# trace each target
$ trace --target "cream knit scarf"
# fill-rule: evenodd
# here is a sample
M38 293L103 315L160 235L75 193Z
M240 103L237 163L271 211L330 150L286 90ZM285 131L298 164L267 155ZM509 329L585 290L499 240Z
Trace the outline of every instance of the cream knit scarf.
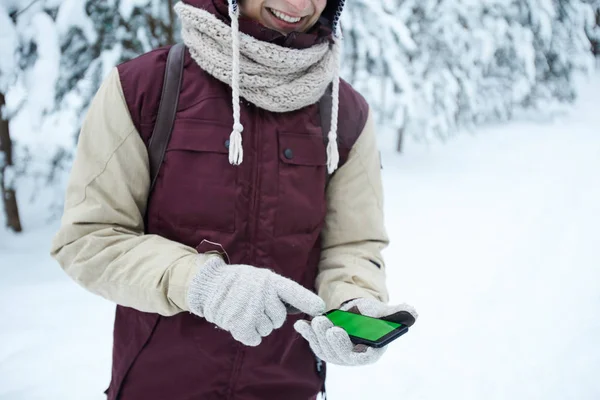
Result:
M339 89L339 44L337 39L331 49L329 43L322 43L306 49L291 49L258 40L248 35L239 32L238 21L239 11L236 6L230 6L231 27L207 11L180 2L174 7L182 23L182 38L192 57L202 69L217 79L231 86L233 101L233 129L230 142L230 163L239 166L243 157L241 138L243 127L240 122L240 96L262 109L274 112L287 112L297 110L318 102L326 90L328 85L333 82L332 120L327 152L328 156L328 170L332 173L337 167L339 159L337 144L338 97Z

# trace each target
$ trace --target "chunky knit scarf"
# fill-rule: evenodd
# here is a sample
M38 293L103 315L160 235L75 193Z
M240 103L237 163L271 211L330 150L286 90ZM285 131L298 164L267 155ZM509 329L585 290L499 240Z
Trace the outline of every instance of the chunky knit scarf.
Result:
M337 129L339 81L339 44L336 40L331 48L329 43L319 44L306 49L292 49L261 41L238 31L238 8L230 6L231 27L209 12L180 2L174 7L182 23L182 38L192 57L202 69L215 78L231 86L233 101L233 130L230 142L230 163L239 166L243 157L241 138L243 127L240 122L240 96L262 109L274 112L289 112L317 103L325 92L329 84L333 82L333 98L331 131L329 132L328 159L328 168L331 174L337 167L339 159L337 148Z

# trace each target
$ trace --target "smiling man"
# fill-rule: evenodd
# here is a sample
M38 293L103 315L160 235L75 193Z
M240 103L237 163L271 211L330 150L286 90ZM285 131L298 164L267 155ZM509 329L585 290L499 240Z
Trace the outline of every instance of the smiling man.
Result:
M324 362L346 365L364 365L376 362L385 350L354 346L346 332L321 315L328 309L338 308L375 317L403 316L402 322L410 326L416 316L411 307L386 305L385 268L380 252L388 243L383 221L380 167L373 122L366 101L339 77L340 30L338 24L344 0L245 0L238 4L224 0L185 0L177 5L185 47L182 78L173 126L156 130L160 104L175 103L163 85L170 48L157 49L115 68L100 88L85 119L66 196L62 225L54 240L51 252L70 276L85 288L117 304L111 384L107 392L109 400L314 399L324 388ZM164 130L171 132L157 175L151 174L152 136Z

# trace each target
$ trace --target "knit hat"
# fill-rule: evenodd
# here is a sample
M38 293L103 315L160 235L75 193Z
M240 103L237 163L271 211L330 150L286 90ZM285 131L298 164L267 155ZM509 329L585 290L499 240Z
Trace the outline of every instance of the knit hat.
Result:
M339 102L340 67L341 45L342 37L340 23L340 18L346 0L328 1L322 15L330 23L333 33L333 49L335 61L335 70L332 83L332 106L330 130L328 134L327 159L327 167L330 174L337 169L339 162L339 153L337 145L337 137ZM240 92L239 87L240 65L240 58L239 43L240 39L239 26L239 9L237 0L229 0L229 15L231 20L233 53L232 58L232 80L231 84L233 112L233 129L230 137L229 160L232 165L241 165L243 158L242 135L243 127L240 121Z

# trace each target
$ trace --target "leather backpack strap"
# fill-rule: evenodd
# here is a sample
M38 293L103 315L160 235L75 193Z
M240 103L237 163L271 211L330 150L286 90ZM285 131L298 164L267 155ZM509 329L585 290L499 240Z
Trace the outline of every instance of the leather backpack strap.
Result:
M162 91L157 116L151 138L149 142L148 149L151 182L150 191L151 193L155 185L158 175L172 132L176 114L182 82L185 50L185 46L182 42L171 47L168 54Z
M332 85L330 84L327 88L326 92L318 102L319 107L320 119L325 147L327 147L329 141L328 136L329 132L331 128L332 106ZM330 177L331 179L331 174L328 173L326 167L326 188L329 183Z

